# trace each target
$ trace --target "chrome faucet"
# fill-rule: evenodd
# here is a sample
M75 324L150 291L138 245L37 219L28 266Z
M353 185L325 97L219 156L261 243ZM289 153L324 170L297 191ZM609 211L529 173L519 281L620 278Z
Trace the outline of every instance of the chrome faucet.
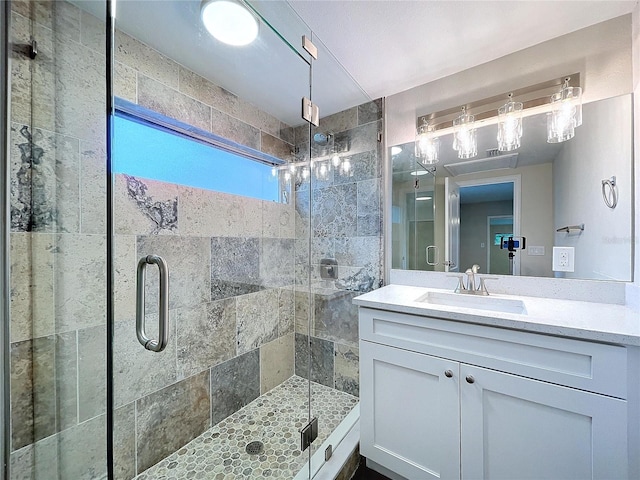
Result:
M467 282L465 286L464 281L464 275L455 275L458 279L458 284L454 292L458 293L476 295L481 295L485 296L489 294L486 288L484 277L478 277L479 282L476 288L476 276L479 272L481 266L475 264L464 272L467 277Z

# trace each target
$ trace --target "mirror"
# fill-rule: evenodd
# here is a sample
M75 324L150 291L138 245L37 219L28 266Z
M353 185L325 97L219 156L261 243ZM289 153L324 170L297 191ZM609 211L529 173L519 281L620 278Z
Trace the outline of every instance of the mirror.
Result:
M546 113L524 117L522 146L513 152L497 152L497 124L477 128L478 155L470 160L459 160L452 146L452 133L440 137L440 161L430 169L416 161L413 142L393 147L390 156L393 165L392 194L392 269L445 271L463 271L474 263L480 265L483 273L604 280L630 281L632 276L631 256L632 240L632 95L628 94L583 105L583 125L576 129L575 138L561 143L546 143ZM574 259L573 272L553 269L553 247L569 247ZM608 181L614 177L618 204L611 209L612 191ZM513 236L518 246L511 256L504 241ZM452 213L452 199L457 199L459 214ZM451 193L445 198L445 183Z

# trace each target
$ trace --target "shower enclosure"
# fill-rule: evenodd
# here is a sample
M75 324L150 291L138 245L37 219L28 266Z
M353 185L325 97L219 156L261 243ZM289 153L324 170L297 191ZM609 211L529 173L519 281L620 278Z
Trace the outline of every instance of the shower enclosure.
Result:
M248 47L231 47L212 38L200 23L200 1L127 1L109 3L100 1L14 1L6 3L10 30L11 82L8 123L10 212L9 265L10 338L5 340L10 376L4 382L10 407L5 416L7 478L66 479L120 478L312 478L323 462L327 446L337 447L342 435L337 426L357 416L358 375L357 312L350 299L381 284L381 102L371 102L286 2L254 2L246 5L259 23L259 37ZM300 117L303 97L320 107L319 127ZM300 449L306 426L319 436L304 452ZM319 49L317 61L302 47L303 35Z

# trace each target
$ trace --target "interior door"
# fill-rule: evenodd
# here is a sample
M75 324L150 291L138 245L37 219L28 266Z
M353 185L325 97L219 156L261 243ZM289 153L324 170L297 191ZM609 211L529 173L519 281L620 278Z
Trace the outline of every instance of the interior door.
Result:
M445 272L459 272L460 228L460 193L458 184L449 177L445 177L445 197L446 201L445 216Z

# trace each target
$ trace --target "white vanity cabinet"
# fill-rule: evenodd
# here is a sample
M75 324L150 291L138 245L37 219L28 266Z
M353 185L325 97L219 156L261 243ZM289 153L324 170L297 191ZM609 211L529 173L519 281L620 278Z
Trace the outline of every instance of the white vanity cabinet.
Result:
M360 307L361 409L361 453L370 460L408 479L444 478L483 479L550 479L628 478L627 423L627 353L624 347L392 312Z

